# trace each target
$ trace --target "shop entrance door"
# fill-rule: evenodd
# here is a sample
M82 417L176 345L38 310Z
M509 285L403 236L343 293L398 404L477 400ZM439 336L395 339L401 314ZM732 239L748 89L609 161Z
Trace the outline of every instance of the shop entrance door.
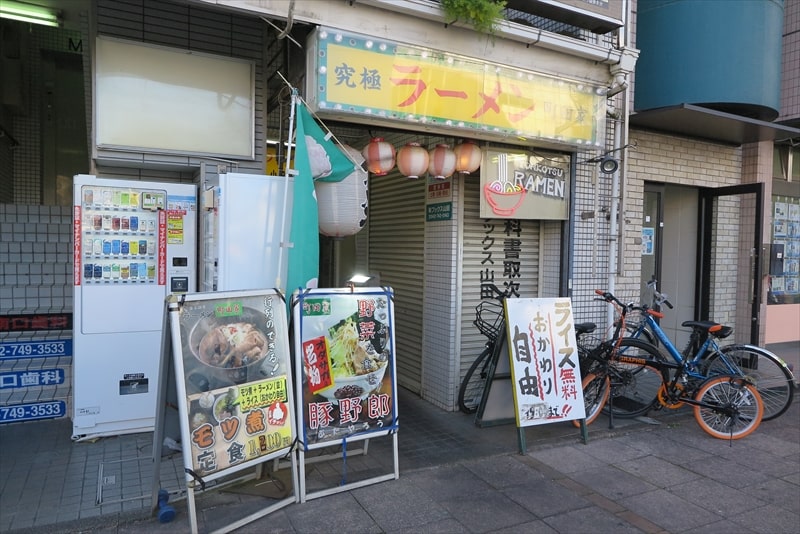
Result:
M641 295L644 303L649 305L652 293L646 290L646 284L654 278L657 282L657 287L663 293L667 294L674 307L670 309L663 309L664 317L659 322L672 341L681 348L688 340L689 330L681 326L682 322L695 318L698 225L697 211L699 194L697 188L671 184L645 183L642 226L641 275Z
M763 207L763 183L757 183L710 189L702 189L700 193L700 247L701 257L697 281L697 300L698 319L715 321L734 327L734 335L737 342L758 344L760 325L761 281L763 268L760 260L762 251Z

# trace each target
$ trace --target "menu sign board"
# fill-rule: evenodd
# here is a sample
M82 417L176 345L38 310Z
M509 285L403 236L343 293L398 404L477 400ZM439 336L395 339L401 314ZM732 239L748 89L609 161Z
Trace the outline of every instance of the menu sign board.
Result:
M303 378L298 393L298 427L303 433L302 441L308 449L323 447L345 439L362 439L378 434L385 434L395 429L397 420L393 309L391 289L382 288L365 288L361 289L319 289L296 293L292 303L295 328L296 376Z
M569 298L516 298L505 300L507 327L517 427L581 419L585 416L573 315Z
M255 292L235 292L185 295L178 310L181 350L175 354L180 398L185 402L181 413L182 423L188 430L184 432L184 461L201 477L244 466L251 462L277 456L290 447L295 437L293 398L287 322L284 299L274 289Z

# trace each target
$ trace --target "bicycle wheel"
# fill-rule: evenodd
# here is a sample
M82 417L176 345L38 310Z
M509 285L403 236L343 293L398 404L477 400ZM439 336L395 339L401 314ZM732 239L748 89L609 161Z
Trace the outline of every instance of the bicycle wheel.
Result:
M699 426L707 433L715 438L735 440L748 436L759 426L763 416L763 403L757 389L740 377L732 375L713 377L702 384L695 396L695 400L707 406L694 406L694 416ZM729 408L733 408L733 413L728 413Z
M493 350L493 344L489 344L480 354L471 365L460 385L458 396L458 402L459 408L463 413L470 414L476 412L484 392L488 372L488 368Z
M755 386L762 398L764 405L764 411L763 420L767 421L776 418L784 413L790 407L794 394L794 378L791 372L783 361L773 354L753 345L728 345L720 349L724 356L740 368L743 373ZM708 364L704 369L706 375L729 374L730 372L718 353L714 352L702 361Z
M648 364L628 363L619 359L627 357L651 361L663 361L663 357L657 348L639 339L623 338L620 342L610 363L609 377L611 388L609 401L605 405L604 412L612 411L614 417L625 418L632 418L646 414L658 400L658 394L663 382L662 374L658 369Z
M610 382L608 376L603 373L597 374L591 373L582 379L582 387L585 410L585 424L589 426L600 414L607 401L610 390ZM580 427L580 420L573 420L572 422L575 427Z

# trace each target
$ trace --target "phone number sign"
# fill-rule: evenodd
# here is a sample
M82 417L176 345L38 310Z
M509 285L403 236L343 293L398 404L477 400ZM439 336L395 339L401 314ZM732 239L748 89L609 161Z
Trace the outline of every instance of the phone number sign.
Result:
M62 400L53 401L27 404L7 406L0 406L0 424L36 420L58 418L66 415L66 403Z
M40 341L10 342L6 342L0 343L0 360L11 359L72 356L72 339L66 340Z

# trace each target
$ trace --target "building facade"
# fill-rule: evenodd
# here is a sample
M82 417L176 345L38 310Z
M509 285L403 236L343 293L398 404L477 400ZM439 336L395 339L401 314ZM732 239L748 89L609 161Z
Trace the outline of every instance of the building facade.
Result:
M339 287L355 272L368 273L395 291L398 384L445 410L454 410L460 379L486 341L473 325L476 306L488 297L489 282L523 297L571 296L576 318L604 325L612 320L608 309L591 299L596 288L609 289L626 301L641 299L643 285L653 276L677 306L665 323L674 338L681 340L680 322L698 317L736 325L738 341L774 342L800 339L800 331L780 322L798 312L797 271L800 202L797 147L800 82L797 69L799 1L753 2L767 20L783 25L781 77L770 80L769 89L779 95L778 103L746 101L710 113L694 95L673 94L670 101L651 100L637 107L638 60L658 69L657 43L636 42L638 12L654 3L565 1L561 11L527 2L511 2L493 35L477 33L467 22L447 20L438 2L428 0L332 2L269 0L122 1L88 0L62 11L63 27L53 29L2 20L3 102L0 125L1 308L6 316L72 312L71 177L79 172L120 179L186 182L202 186L207 176L227 172L281 174L289 132L292 88L296 89L341 142L360 150L378 137L399 149L413 142L427 149L471 141L485 149L480 173L456 173L444 180L410 179L393 166L386 175L370 175L368 223L355 236L322 239L320 286ZM96 45L98 37L253 62L253 155L240 158L160 147L108 146L97 143ZM595 129L584 138L545 131L520 133L504 126L454 125L447 121L463 112L456 104L442 107L438 115L389 115L323 107L318 56L323 31L331 43L359 42L346 59L355 63L384 45L452 59L487 70L520 73L522 92L505 85L509 97L525 98L541 79L556 86L555 99L574 89L593 106L568 116L574 123L584 112ZM483 204L488 154L525 155L534 169L550 166L563 172L568 213L563 217L486 215ZM69 399L69 376L62 385L0 389L0 404L26 404L45 397ZM18 332L2 331L3 340L69 336L69 332ZM747 106L779 112L777 119L745 116ZM438 72L460 77L466 71L447 63ZM14 369L42 365L42 361L14 359ZM617 166L605 173L599 164L609 157ZM45 365L64 366L69 374L69 362L43 360ZM190 79L197 86L214 85L199 76ZM529 105L548 107L546 98ZM696 3L682 2L690 14ZM711 133L704 126L721 121Z

